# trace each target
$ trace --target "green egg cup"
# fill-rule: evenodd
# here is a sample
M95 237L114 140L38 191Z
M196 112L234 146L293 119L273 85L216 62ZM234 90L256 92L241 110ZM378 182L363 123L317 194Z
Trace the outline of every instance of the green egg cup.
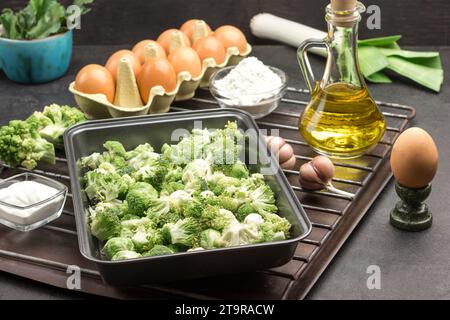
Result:
M431 184L428 184L426 187L418 189L407 188L396 183L395 188L397 193L401 200L396 205L390 214L390 223L397 228L407 231L421 231L429 228L432 224L432 214L427 206L424 202L431 192Z

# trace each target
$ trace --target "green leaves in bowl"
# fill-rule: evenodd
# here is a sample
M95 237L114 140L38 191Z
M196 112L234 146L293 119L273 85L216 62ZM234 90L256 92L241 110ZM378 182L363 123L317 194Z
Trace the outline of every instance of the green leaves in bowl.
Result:
M67 21L70 17L63 5L56 0L30 0L27 6L20 11L16 12L8 8L3 9L0 18L1 32L0 36L4 38L19 40L28 40L39 39L67 31ZM74 0L73 5L79 6L81 14L87 13L90 9L86 5L93 3L95 0Z

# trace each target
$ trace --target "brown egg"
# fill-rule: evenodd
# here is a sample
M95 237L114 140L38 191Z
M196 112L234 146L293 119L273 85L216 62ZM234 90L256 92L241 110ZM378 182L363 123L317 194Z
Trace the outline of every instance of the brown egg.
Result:
M177 29L169 29L165 31L157 38L157 41L164 49L167 55L169 55L170 51L170 41L171 37L174 32L180 32L186 45L186 46L190 46L191 44L189 39L187 35L179 30Z
M100 65L94 64L89 64L82 68L78 73L76 77L75 84L74 88L79 91L86 94L104 94L109 102L113 103L115 92L115 82L113 77L109 71L104 67Z
M397 182L404 187L413 188L421 188L427 186L433 178L437 170L438 162L438 153L437 148L431 136L423 129L417 127L413 127L404 131L397 139L393 146L390 160L392 171Z
M166 53L162 46L158 43L156 41L150 40L143 40L139 42L133 47L132 51L138 58L141 64L144 64L145 60L145 49L149 44L153 44L157 50L157 56L161 58L166 58Z
M132 51L128 50L120 50L111 55L110 57L107 61L105 66L110 72L115 80L117 80L117 69L119 61L123 58L127 59L131 65L134 73L136 77L138 76L141 70L141 65L140 61L137 57Z
M144 103L148 103L149 97L150 89L156 86L162 86L166 92L170 92L174 91L176 87L177 81L176 73L173 67L168 60L161 58L155 58L150 60L149 60L142 66L142 70L137 79L139 90Z
M191 41L192 43L193 41L193 35L195 27L196 22L199 21L203 21L201 20L196 19L192 19L187 21L180 27L180 30L186 34ZM205 23L204 25L205 25L207 35L212 35L213 32L212 31L209 25Z
M233 26L228 25L224 25L215 30L214 35L216 38L220 40L226 49L233 47L237 47L242 55L244 53L247 51L247 41L245 35L237 28Z
M176 74L178 74L183 71L189 72L193 78L197 77L201 74L202 70L202 64L200 58L195 50L190 47L180 47L171 52L168 58L169 62L171 63L175 70Z
M213 58L218 65L223 64L226 58L226 51L223 45L218 39L213 36L209 36L202 38L198 39L193 45L193 49L196 50L202 61L208 58Z

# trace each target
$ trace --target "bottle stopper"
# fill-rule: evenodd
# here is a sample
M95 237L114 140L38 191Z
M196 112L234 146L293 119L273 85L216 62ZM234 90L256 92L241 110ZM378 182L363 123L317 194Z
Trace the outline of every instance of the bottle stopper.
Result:
M354 11L355 10L357 1L355 0L331 0L331 7L334 12Z
M406 130L399 136L393 146L390 161L392 171L396 181L395 189L400 199L390 214L390 221L392 225L400 229L408 231L419 231L429 228L432 224L432 214L425 201L431 192L431 182L437 170L438 162L438 152L435 144L431 136L424 130L420 128L414 127Z

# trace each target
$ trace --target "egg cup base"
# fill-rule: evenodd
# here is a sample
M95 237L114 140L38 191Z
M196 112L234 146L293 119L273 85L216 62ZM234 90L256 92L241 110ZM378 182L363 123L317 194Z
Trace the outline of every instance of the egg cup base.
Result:
M427 198L431 191L431 184L423 188L417 189L408 188L396 183L395 189L401 200L397 202L396 206L390 211L390 223L396 228L407 231L421 231L431 227L433 218L432 214L427 205L423 202Z

